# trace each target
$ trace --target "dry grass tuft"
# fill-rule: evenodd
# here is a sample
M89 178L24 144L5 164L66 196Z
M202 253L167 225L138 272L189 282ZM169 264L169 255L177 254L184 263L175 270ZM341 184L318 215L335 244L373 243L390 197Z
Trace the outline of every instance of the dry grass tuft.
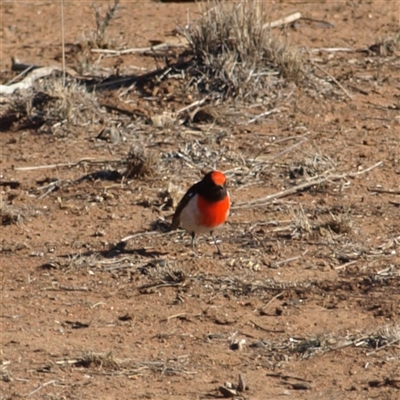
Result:
M109 5L104 17L102 15L102 7L92 3L92 7L95 13L96 29L91 31L89 35L88 42L89 46L97 48L108 48L109 46L108 39L106 35L106 30L109 26L112 20L116 18L117 13L120 8L119 5L120 0L114 0L113 4Z
M327 335L323 334L316 337L303 340L295 344L293 351L296 353L300 353L300 358L305 359L310 358L316 355L320 355L326 352L331 350L337 346L338 346L339 338L336 338L332 335Z
M329 219L325 222L320 223L318 227L320 232L321 236L324 236L324 232L326 229L329 233L339 235L349 234L352 232L353 226L350 216L347 214L341 214L337 216L331 214Z
M208 93L217 93L225 97L231 96L245 98L258 96L260 92L270 85L280 77L298 81L302 75L302 61L300 57L300 53L290 48L286 42L274 36L265 25L269 20L269 15L266 4L255 0L235 2L224 2L215 0L203 6L201 18L183 31L190 45L194 58L194 65L191 72L199 77L195 85L200 91Z
M88 92L86 88L74 80L70 80L64 87L60 78L54 76L35 83L34 87L29 90L13 94L8 105L8 109L2 113L0 123L5 120L8 128L16 130L25 129L39 129L39 133L49 133L63 136L75 131L77 127L87 126L96 122L100 119L99 114L99 106L93 93Z
M302 206L300 205L300 209L296 209L291 206L289 210L292 217L293 222L292 227L291 237L295 239L299 239L305 237L309 237L313 230L313 226L308 216Z
M391 325L386 325L381 327L373 334L369 336L368 341L368 345L376 349L385 346L389 346L400 342L400 325L395 326Z
M324 237L334 239L341 235L350 234L354 228L349 214L343 214L335 215L331 213L329 215L329 219L323 220L311 221L317 216L308 214L300 204L299 208L290 207L289 210L293 221L291 225L292 230L291 235L292 239L308 238L316 236Z
M157 174L159 163L159 157L156 153L147 150L141 146L134 146L130 151L127 158L127 167L123 175L126 179L133 178L140 178L151 177Z
M79 365L85 367L85 368L94 367L101 369L103 368L107 369L116 370L120 369L120 362L113 356L112 352L106 353L101 353L87 352L81 357L79 361Z
M24 220L26 216L21 208L8 204L3 200L1 194L0 196L0 205L1 225L3 226L15 224L20 223Z
M1 225L3 226L15 224L20 223L23 219L23 215L22 211L18 208L5 204L0 204L1 221Z
M325 173L330 172L336 169L336 164L332 158L319 152L318 150L311 152L305 152L304 157L301 161L297 161L290 165L289 170L289 175L291 179L302 178L309 178L317 176Z
M368 51L382 57L389 57L395 55L395 53L399 50L400 46L400 34L397 35L393 37L388 37L383 40L372 45L368 47Z

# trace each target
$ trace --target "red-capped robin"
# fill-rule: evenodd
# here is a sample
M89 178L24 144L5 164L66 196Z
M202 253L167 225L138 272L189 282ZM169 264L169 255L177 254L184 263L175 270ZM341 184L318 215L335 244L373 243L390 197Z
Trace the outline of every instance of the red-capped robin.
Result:
M226 177L221 171L211 171L204 176L202 180L191 186L179 203L174 214L172 222L172 229L176 229L180 226L189 232L192 238L192 244L193 250L195 245L195 235L210 232L218 251L218 254L222 254L213 233L214 229L223 224L228 218L230 206L230 198L226 186Z

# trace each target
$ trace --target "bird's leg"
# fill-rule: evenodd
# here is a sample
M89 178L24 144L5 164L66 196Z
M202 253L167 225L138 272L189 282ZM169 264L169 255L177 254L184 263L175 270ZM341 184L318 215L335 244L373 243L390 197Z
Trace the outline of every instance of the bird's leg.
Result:
M195 235L195 234L193 231L191 234L192 241L191 242L192 250L196 253Z
M217 251L220 256L222 256L223 255L219 247L216 239L213 233L213 231L210 232L210 233L216 246L218 251Z

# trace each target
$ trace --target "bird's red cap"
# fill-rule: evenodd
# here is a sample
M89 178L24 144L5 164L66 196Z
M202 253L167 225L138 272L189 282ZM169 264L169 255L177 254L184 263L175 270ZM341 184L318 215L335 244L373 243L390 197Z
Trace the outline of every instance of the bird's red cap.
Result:
M218 171L214 171L212 172L211 173L211 178L213 182L217 185L221 186L225 185L226 181L226 177L222 172Z

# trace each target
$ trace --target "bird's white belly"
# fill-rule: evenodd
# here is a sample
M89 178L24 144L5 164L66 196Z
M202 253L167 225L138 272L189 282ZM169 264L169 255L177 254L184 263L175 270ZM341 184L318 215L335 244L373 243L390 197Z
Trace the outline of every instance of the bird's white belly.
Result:
M198 224L199 216L199 211L197 205L197 194L192 198L191 198L186 206L182 211L180 215L180 226L186 230L190 233L195 232L193 233L200 234L207 233L211 232L214 228L211 228L204 226Z

